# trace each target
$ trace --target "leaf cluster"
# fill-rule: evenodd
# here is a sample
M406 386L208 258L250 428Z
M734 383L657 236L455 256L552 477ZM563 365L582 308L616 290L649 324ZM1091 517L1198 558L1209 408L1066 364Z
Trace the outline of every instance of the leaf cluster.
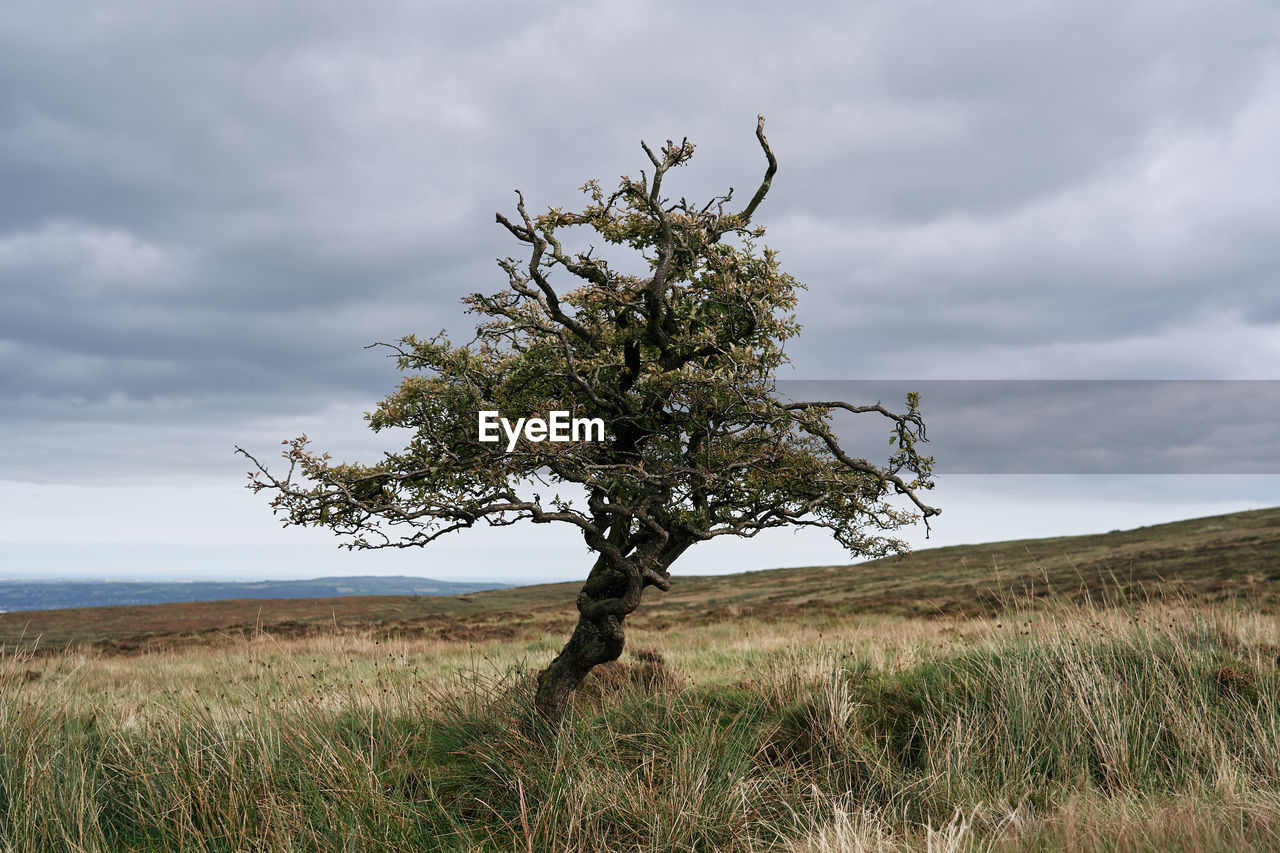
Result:
M745 208L731 212L733 189L700 205L662 196L663 179L693 155L688 140L645 151L653 167L607 193L593 180L582 188L588 202L578 212L553 208L532 217L519 193L515 217L496 216L525 254L498 260L508 285L496 294L471 293L463 302L479 319L473 340L456 345L443 333L423 340L411 334L390 345L406 378L367 418L372 429L410 429L408 445L373 465L339 464L309 449L305 436L287 444L288 474L279 479L257 464L250 486L275 492L273 504L287 524L324 525L349 536L351 547L416 546L481 521L500 526L520 521L571 523L579 527L589 547L619 560L641 560L660 574L689 545L721 535L749 536L776 526L823 526L854 554L880 554L903 546L885 534L918 517L887 500L894 493L905 495L925 519L939 511L921 503L915 490L930 488L929 459L916 451L926 432L914 395L901 415L881 406L785 401L775 387L776 370L787 361L783 344L800 331L793 313L800 284L787 274L750 219L768 190L777 164L759 123L756 134L769 163L763 181ZM512 419L561 411L606 422L605 442L520 442L514 451L478 439L478 412L493 409ZM889 418L894 452L883 468L844 453L832 431L831 414L839 409ZM592 247L569 249L584 236L639 253L641 274L617 269ZM586 500L559 496L566 487Z

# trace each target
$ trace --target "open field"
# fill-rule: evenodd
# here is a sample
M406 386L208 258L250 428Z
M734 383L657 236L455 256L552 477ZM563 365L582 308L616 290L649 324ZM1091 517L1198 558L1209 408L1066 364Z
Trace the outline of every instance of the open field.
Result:
M513 589L450 600L422 599L412 612L404 599L292 602L272 616L265 601L155 617L151 627L90 621L111 611L81 613L84 643L42 653L9 638L0 662L0 850L415 850L569 851L1138 850L1271 850L1280 831L1280 620L1274 611L1279 511L1264 511L1100 537L947 549L840 573L822 568L692 580L648 602L633 621L623 661L596 670L564 725L551 730L531 712L529 680L565 640L571 586L528 589L530 611ZM155 630L139 648L123 650L121 639ZM229 620L225 631L195 617Z
M1268 613L1280 602L1280 509L1266 509L1089 536L1014 541L932 549L857 565L774 570L719 577L682 576L681 571L696 568L696 549L686 564L678 564L673 590L665 595L652 591L628 624L659 629L666 625L748 618L788 620L802 611L828 610L837 615L871 613L921 616L990 614L1021 597L1055 593L1072 597L1116 590L1150 598L1173 594L1210 602L1243 598ZM270 600L252 599L176 604L0 613L0 645L33 645L57 651L69 644L95 646L111 653L203 644L265 631L280 638L350 628L395 636L419 636L446 639L533 639L547 632L560 637L572 626L577 582L440 597L384 596Z

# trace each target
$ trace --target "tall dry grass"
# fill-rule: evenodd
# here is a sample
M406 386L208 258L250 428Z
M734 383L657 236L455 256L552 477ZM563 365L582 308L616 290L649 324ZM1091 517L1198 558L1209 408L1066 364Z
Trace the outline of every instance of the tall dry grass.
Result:
M1148 606L1066 604L975 620L832 619L786 624L739 619L632 638L633 654L595 675L564 725L548 728L529 706L531 671L552 654L559 640L479 644L384 640L352 634L278 641L264 634L215 649L125 657L36 655L9 648L0 661L0 850L272 850L721 851L1271 849L1280 825L1280 628L1275 619L1241 609L1166 602Z

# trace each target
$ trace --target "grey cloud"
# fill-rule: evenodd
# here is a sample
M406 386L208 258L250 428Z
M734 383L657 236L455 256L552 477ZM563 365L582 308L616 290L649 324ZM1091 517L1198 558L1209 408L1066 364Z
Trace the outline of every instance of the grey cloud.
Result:
M892 411L903 411L907 392L919 393L929 442L919 449L936 460L935 470L940 476L982 474L1235 475L1280 474L1280 445L1274 425L1280 421L1280 381L1144 380L905 380L891 381L782 381L778 391L794 400L841 400L864 403L879 401ZM881 465L889 455L885 442L893 423L878 413L852 414L836 410L833 425L846 447Z
M75 9L22 2L0 28L0 423L55 435L106 416L120 427L107 452L145 468L147 453L129 451L128 423L146 424L166 400L224 438L255 431L256 417L365 399L367 408L394 386L394 370L365 344L411 332L470 331L457 298L503 285L492 259L518 249L492 221L522 187L532 207L580 204L576 186L643 168L638 142L688 134L700 152L668 185L691 198L754 186L764 164L750 132L759 111L783 165L760 216L789 271L810 285L798 309L807 332L792 348L805 375L1062 375L1193 370L1197 364L1266 374L1265 323L1278 317L1274 143L1280 129L1279 64L1271 52L1280 13L1264 2L1201 7L1158 3L914 4L871 2L782 9L770 4L564 4L535 15L519 4L362 6L340 3L176 5L136 0ZM1243 357L1221 353L1234 325L1256 327ZM42 476L76 478L83 465L52 463ZM164 451L164 467L200 464L188 453ZM138 429L138 449L163 441L153 429Z

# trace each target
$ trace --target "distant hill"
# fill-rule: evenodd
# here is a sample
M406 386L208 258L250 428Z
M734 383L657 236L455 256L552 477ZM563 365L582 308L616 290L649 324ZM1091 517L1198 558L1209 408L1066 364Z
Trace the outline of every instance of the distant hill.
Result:
M346 596L448 596L502 588L509 585L489 583L446 582L426 578L399 576L374 577L330 577L305 580L285 580L246 582L92 581L66 580L0 580L0 612L212 601L253 598L262 599L326 598Z
M629 642L643 644L646 631L662 631L673 624L718 623L745 617L785 620L843 620L874 612L911 617L993 614L1014 600L1031 600L1051 594L1093 598L1186 596L1204 601L1236 600L1269 612L1280 606L1280 507L1164 524L1102 534L943 547L858 564L769 570L718 576L675 575L670 593L648 592L640 609L627 619ZM42 649L88 644L107 652L126 653L216 641L227 636L257 632L288 636L352 629L389 637L435 637L448 640L565 637L574 623L578 582L504 588L464 594L366 595L357 584L380 581L428 585L446 593L446 584L411 578L343 578L237 587L247 599L136 606L99 607L0 614L0 647L39 642ZM299 596L337 587L353 590L323 598L272 598L277 594ZM696 549L679 569L697 571ZM186 597L193 585L177 583Z

